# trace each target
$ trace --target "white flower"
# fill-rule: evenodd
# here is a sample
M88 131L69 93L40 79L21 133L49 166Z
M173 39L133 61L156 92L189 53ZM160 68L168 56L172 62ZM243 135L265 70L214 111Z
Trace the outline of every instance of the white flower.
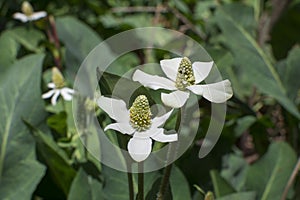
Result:
M48 88L52 89L46 93L42 95L42 98L45 99L50 98L52 95L51 101L52 105L56 105L59 95L62 95L63 99L67 101L73 100L72 99L74 92L74 90L67 87L65 87L65 83L64 78L60 71L55 67L53 67L52 70L52 82L48 84Z
M34 12L34 11L30 3L26 1L25 0L22 4L21 11L22 9L22 13L19 12L15 13L14 12L13 18L22 21L24 23L30 21L34 21L47 16L47 13L44 11Z
M150 110L149 103L146 96L140 94L135 100L131 108L127 109L124 101L105 97L101 96L97 102L99 107L107 113L110 117L116 121L116 123L112 123L105 127L104 131L111 129L115 130L121 133L130 135L134 136L130 140L127 147L130 155L135 161L139 162L143 161L150 155L152 148L152 139L156 141L163 142L170 142L177 141L177 134L170 134L168 135L164 134L164 129L159 127L163 125L169 117L173 110L161 116L151 119L151 114Z
M167 78L154 75L150 75L145 73L140 70L136 70L133 75L132 79L139 82L143 85L147 87L151 88L155 90L160 89L164 89L174 91L169 94L163 93L161 94L161 98L164 104L171 107L175 108L179 108L183 106L187 100L190 94L190 91L197 95L201 95L208 100L215 103L222 103L226 101L233 96L230 80L224 80L216 83L208 84L197 84L204 80L209 74L213 65L213 62L195 62L192 64L188 58L184 57L185 58L178 58L168 59L160 61L161 67Z
M57 100L60 94L62 96L64 100L68 101L72 100L73 94L74 94L74 90L67 87L60 88L56 88L55 84L51 82L51 83L48 84L48 88L51 88L51 90L43 94L42 97L44 99L50 98L52 96L51 100L51 104L56 106Z

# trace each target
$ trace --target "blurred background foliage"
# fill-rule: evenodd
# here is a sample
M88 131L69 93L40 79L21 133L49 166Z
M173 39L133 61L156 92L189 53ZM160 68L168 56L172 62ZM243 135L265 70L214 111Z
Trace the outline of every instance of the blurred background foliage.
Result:
M226 123L218 143L210 154L202 159L198 159L198 152L207 130L210 119L210 104L203 99L198 99L201 112L200 128L193 144L176 163L171 175L167 199L191 199L195 200L210 199L207 191L212 191L215 198L221 200L259 200L300 199L299 163L297 159L300 152L299 122L300 90L300 47L300 0L198 0L148 1L128 0L122 1L72 0L58 1L34 0L30 1L36 11L45 10L51 17L24 24L12 18L13 13L20 11L22 1L2 1L0 3L0 122L0 199L104 199L115 200L128 199L127 175L102 165L85 150L79 139L72 117L71 102L64 102L61 98L57 105L53 106L40 98L42 91L46 91L46 83L51 82L51 68L56 65L62 70L69 85L73 84L75 75L82 61L93 48L102 41L120 32L139 27L156 26L177 30L186 34L201 44L209 53L217 65L223 77L231 80L235 95L228 103ZM115 72L106 77L107 81L113 81L135 66L149 62L157 62L170 56L169 52L142 50L138 50L120 57L113 65ZM145 189L146 199L155 199L162 171L145 174ZM104 113L97 111L99 121L105 126L109 120ZM136 174L134 176L134 188L137 188ZM108 47L108 54L117 50Z

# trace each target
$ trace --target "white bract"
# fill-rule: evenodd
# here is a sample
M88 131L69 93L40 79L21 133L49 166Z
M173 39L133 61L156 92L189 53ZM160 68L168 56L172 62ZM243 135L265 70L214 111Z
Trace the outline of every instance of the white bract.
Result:
M73 94L74 94L74 90L70 88L66 87L64 87L65 84L64 79L62 75L59 70L55 67L52 70L52 82L47 85L51 90L47 92L42 95L42 98L45 99L52 97L51 99L51 103L52 105L56 105L59 95L61 95L62 96L64 100L68 101L72 100Z
M145 95L139 95L135 100L131 108L127 109L124 101L107 97L101 96L97 101L98 106L107 113L110 117L116 121L116 123L112 123L105 127L104 131L112 129L124 134L133 135L129 142L127 146L129 154L136 162L140 162L145 160L150 155L152 148L152 139L156 141L163 142L172 142L177 141L177 133L168 135L164 134L164 129L160 128L167 120L171 114L173 110L161 116L151 119L151 113L148 100Z
M44 11L34 12L34 11L30 3L26 1L25 0L22 4L21 11L22 9L22 13L19 12L15 13L14 12L13 18L22 21L24 23L30 21L34 21L47 16L47 13Z
M186 57L183 58L178 58L168 59L160 61L161 67L167 78L154 75L150 75L145 73L140 70L136 70L133 75L132 79L139 82L146 87L148 87L155 90L160 89L164 89L174 91L168 94L161 92L161 98L164 104L170 107L179 108L183 106L189 97L190 91L197 95L201 95L206 99L212 102L217 103L222 103L226 101L233 96L230 80L224 80L219 82L208 84L198 84L201 82L208 76L213 66L213 62L195 62L192 64L190 60Z

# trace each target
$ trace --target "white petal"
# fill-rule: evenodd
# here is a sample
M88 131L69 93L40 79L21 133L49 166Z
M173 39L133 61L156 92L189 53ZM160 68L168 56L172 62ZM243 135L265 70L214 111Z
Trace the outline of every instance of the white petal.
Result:
M192 65L192 66L194 73L195 79L195 83L199 83L205 79L209 74L213 65L213 61L211 62L194 62Z
M13 18L21 21L24 23L28 21L29 20L27 16L25 14L21 13L14 13L13 16Z
M67 89L69 88L62 88L61 90L61 94L64 99L64 100L68 101L72 100L72 97L74 96L71 95L69 90Z
M146 139L144 138L149 138L153 135L159 134L157 133L163 128L158 128L152 125L151 125L150 129L149 129L145 131L140 131L142 132L137 131L135 132L134 137L139 138Z
M13 16L13 18L19 20L24 23L28 21L29 20L27 16L22 13L15 13Z
M111 118L119 122L129 122L129 112L126 107L126 105L124 101L111 98L106 98L108 97L101 96L97 101L98 106L107 113L110 117Z
M52 83L49 83L47 84L48 88L55 88L56 87L54 83L50 82Z
M39 19L47 16L47 13L44 11L38 11L40 12L35 12L31 15L29 17L30 22L31 21L38 20Z
M222 103L226 101L232 97L233 93L230 81L228 80L223 80L223 81L215 83L203 85L195 85L187 87L190 90L194 93L198 95L201 95L208 100L214 103Z
M170 107L175 108L179 108L183 106L187 100L189 96L189 92L187 92L178 90L169 94L163 93L161 93L161 99L164 104Z
M150 125L156 128L163 125L167 120L169 118L173 111L173 108L172 110L165 114L161 116L157 117L155 117L152 121L152 125Z
M51 99L51 103L52 105L56 105L58 97L60 93L60 90L55 90L55 92L52 98Z
M57 90L52 90L48 91L48 92L43 94L42 97L44 99L50 98L55 92Z
M129 123L129 122L127 123L117 123L109 124L109 125L105 127L104 131L109 130L107 129L112 129L124 134L127 134L132 135L135 131L135 130Z
M128 143L128 150L130 155L136 162L140 162L145 160L150 155L152 148L152 140L149 138L140 138L132 137Z
M67 87L65 87L62 89L68 93L73 94L76 92L72 89Z
M161 60L160 63L161 67L163 71L166 75L169 78L174 81L176 81L176 78L178 71L179 66L182 59L183 58L172 58L174 59L169 59Z
M164 129L162 128L160 128L156 135L152 135L151 138L157 141L162 142L173 142L178 140L178 135L176 134L170 134L168 135L164 134Z
M155 90L159 89L176 90L175 83L172 81L166 78L155 75L150 75L141 71L142 70L136 70L132 77L133 81L137 81L139 82L146 87L148 87Z

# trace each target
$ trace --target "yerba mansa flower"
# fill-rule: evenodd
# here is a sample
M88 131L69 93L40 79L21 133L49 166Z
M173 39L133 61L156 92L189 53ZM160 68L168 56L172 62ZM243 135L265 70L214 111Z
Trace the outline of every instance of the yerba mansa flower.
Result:
M136 162L140 162L145 160L150 154L152 150L152 139L156 141L163 142L172 142L177 141L177 133L168 135L164 134L164 129L159 127L163 126L171 114L173 110L170 111L162 116L151 118L152 116L149 103L147 97L144 95L139 95L135 100L130 108L131 109L127 109L124 101L106 97L102 96L97 101L99 107L109 115L113 119L117 122L113 123L105 127L104 131L112 129L124 134L132 135L132 137L128 143L127 147L130 155Z
M190 93L191 92L197 95L201 95L206 99L212 102L217 103L222 103L226 101L233 96L230 80L224 80L219 82L208 84L198 84L201 82L208 76L213 66L213 62L195 62L192 64L190 60L186 57L182 58L177 58L162 60L160 63L161 67L167 78L154 75L150 75L145 73L140 70L136 70L133 75L132 79L139 82L146 87L156 90L161 89L169 90L174 91L168 94L164 93L161 94L161 98L164 104L170 107L179 108L183 106L189 97Z

